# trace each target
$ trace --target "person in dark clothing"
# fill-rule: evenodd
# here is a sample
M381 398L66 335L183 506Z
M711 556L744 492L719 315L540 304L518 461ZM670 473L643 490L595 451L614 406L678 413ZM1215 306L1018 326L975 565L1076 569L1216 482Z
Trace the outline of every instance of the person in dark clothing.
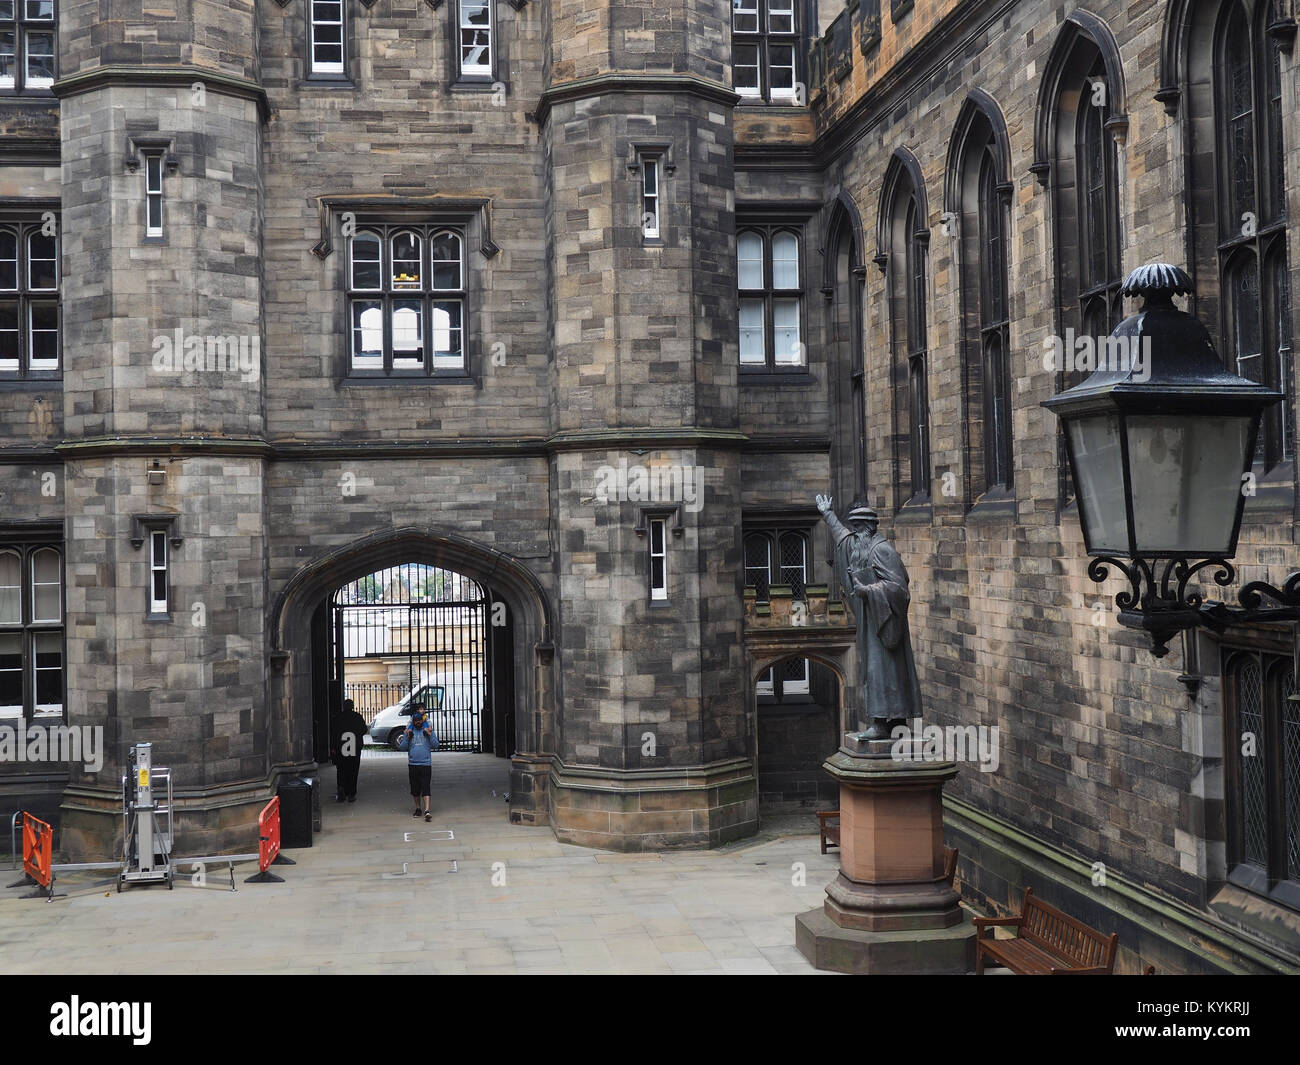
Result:
M363 743L368 727L363 717L355 711L354 700L346 699L342 710L334 715L332 733L337 783L336 802L355 802Z

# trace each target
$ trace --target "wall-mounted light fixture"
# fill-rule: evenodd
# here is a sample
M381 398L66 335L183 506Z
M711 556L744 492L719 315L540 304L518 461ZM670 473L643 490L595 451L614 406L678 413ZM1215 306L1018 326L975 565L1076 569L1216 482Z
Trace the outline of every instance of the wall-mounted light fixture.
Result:
M1247 583L1238 594L1239 607L1206 600L1187 586L1200 571L1212 571L1214 584L1225 588L1236 579L1233 564L1258 433L1264 410L1284 400L1281 392L1225 370L1204 325L1172 303L1172 296L1191 293L1191 280L1180 268L1154 263L1132 272L1121 294L1145 297L1145 307L1115 328L1106 351L1146 350L1146 358L1118 366L1104 365L1080 384L1044 402L1063 424L1092 581L1103 582L1114 567L1131 583L1116 599L1121 624L1147 632L1154 655L1164 657L1172 636L1199 626L1220 632L1232 624L1300 624L1300 570L1290 575L1280 588L1259 580Z

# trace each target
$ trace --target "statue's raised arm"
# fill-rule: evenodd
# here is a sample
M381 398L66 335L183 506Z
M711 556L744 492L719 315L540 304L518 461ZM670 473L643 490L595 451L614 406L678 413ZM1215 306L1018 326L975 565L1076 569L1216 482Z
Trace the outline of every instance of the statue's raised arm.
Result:
M851 531L840 521L833 509L833 497L819 494L816 498L818 508L831 531L834 543L838 544L847 536L851 535Z

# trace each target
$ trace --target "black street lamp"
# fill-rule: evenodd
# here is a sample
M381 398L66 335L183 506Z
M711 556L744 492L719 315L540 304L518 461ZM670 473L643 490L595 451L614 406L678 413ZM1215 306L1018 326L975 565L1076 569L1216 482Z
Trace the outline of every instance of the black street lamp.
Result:
M1121 624L1148 632L1155 656L1163 657L1174 634L1201 624L1220 631L1232 622L1300 621L1300 572L1291 575L1281 590L1259 581L1242 588L1239 608L1203 601L1199 593L1186 591L1189 581L1201 570L1214 567L1214 583L1226 587L1236 578L1233 565L1249 476L1264 410L1284 399L1281 393L1225 370L1203 323L1173 305L1172 296L1191 294L1191 280L1180 268L1154 263L1133 271L1121 294L1146 298L1142 309L1121 323L1097 351L1097 370L1084 382L1044 402L1063 424L1092 581L1103 582L1113 565L1127 577L1131 587L1115 597ZM1278 608L1261 609L1263 595L1281 604Z

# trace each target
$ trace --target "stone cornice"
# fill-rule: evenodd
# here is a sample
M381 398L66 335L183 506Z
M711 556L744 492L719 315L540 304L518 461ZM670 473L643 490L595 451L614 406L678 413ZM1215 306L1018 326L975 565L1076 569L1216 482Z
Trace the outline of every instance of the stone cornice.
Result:
M829 436L771 435L749 437L743 445L742 450L745 454L766 453L828 453L833 445Z
M692 75L675 74L604 73L550 86L543 92L533 114L539 126L545 125L552 106L556 103L620 93L677 94L695 95L724 105L731 109L740 99L739 94L722 84Z
M62 442L53 449L64 459L128 456L195 455L225 455L270 458L273 454L273 447L262 439L254 438L196 437L102 437Z
M546 442L547 449L555 452L585 450L605 450L623 448L671 448L692 447L737 448L745 444L749 437L739 431L704 429L689 427L627 427L566 431L552 435Z
M35 464L40 465L52 463L59 464L63 462L63 458L52 445L51 447L8 447L0 448L0 466L22 465Z
M24 166L49 165L59 165L61 158L61 143L58 137L41 137L7 136L0 140L0 165Z
M350 458L385 459L544 457L554 453L587 450L690 448L747 448L750 439L742 432L689 427L673 428L634 427L568 431L547 437L465 438L405 442L391 441L316 442L308 441L272 441L256 438L192 437L101 437L63 442L52 447L0 448L0 466L43 461L61 462L74 459L125 456L236 455L263 458L269 461L304 462ZM758 450L824 450L828 443L819 439L784 438L770 442Z
M265 90L258 84L248 79L223 72L195 66L158 67L126 65L110 65L81 72L59 80L52 87L53 95L60 99L114 86L154 86L187 88L200 81L209 89L231 96L256 101L263 122L269 119L271 111Z
M406 443L389 441L329 443L297 442L281 442L272 444L274 461L305 462L348 458L377 459L471 458L480 457L545 457L548 453L545 439L541 437L511 439L463 439Z
M820 169L823 163L812 144L747 142L737 142L734 148L734 161L737 170L754 171L776 171Z

